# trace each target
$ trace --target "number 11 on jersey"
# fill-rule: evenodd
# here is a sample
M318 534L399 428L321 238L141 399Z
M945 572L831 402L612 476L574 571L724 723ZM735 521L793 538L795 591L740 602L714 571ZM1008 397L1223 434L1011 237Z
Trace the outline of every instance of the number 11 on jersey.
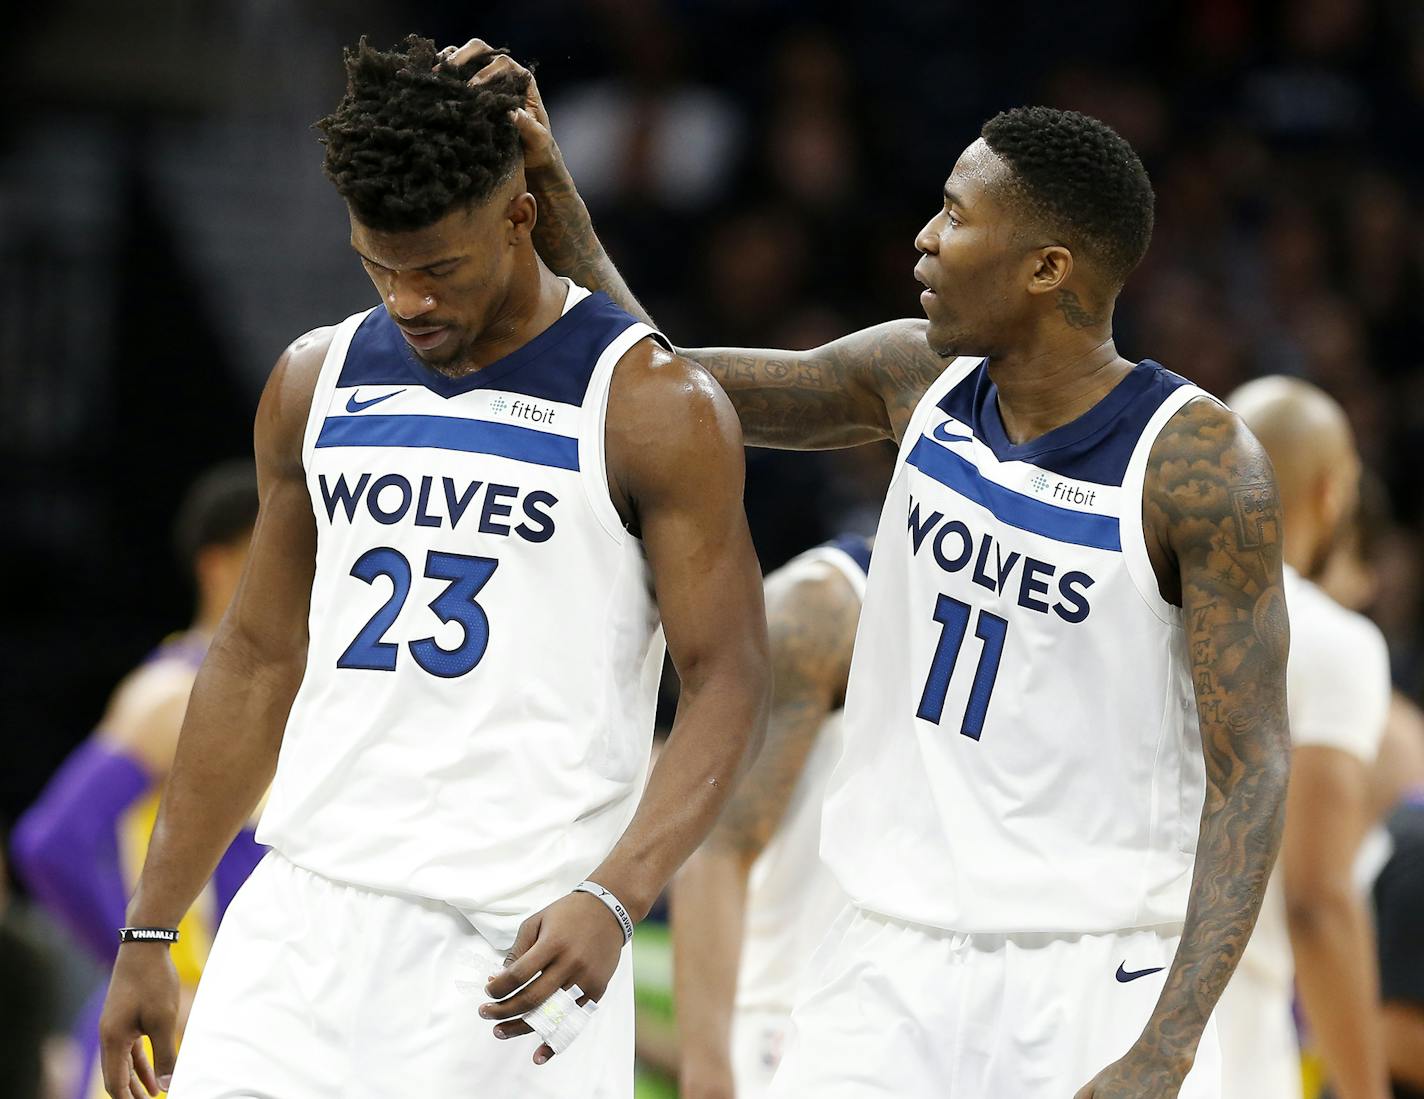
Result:
M917 713L918 718L940 724L951 679L961 651L973 610L969 604L941 593L937 598L933 619L942 626ZM982 644L960 732L976 740L980 738L1001 660L1008 624L1004 618L980 609L974 635Z

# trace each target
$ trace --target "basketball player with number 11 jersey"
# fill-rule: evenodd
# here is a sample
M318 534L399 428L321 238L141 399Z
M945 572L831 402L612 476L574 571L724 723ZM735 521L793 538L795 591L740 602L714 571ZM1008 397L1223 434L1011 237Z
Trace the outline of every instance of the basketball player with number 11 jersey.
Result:
M847 690L843 754L830 780L820 852L852 902L822 946L792 1017L792 1040L769 1093L777 1099L986 1099L1129 1099L1216 1096L1219 1082L1210 1016L1253 927L1279 843L1289 757L1284 688L1288 630L1282 582L1279 497L1259 443L1228 410L1155 362L1120 356L1111 334L1114 301L1151 241L1152 186L1132 147L1102 122L1077 113L1027 106L992 117L949 172L937 211L914 240L924 320L885 323L805 352L713 347L689 351L723 382L751 444L813 450L893 439L900 453L879 527ZM537 101L520 113L521 133L561 239L538 243L569 274L638 309L593 235Z

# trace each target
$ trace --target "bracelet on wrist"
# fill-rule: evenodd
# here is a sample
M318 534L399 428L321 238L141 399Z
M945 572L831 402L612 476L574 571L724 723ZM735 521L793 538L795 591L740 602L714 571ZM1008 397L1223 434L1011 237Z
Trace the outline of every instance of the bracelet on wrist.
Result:
M169 945L179 942L180 935L177 928L148 926L131 926L118 929L120 944L139 942L159 942Z
M597 883L585 880L575 887L572 892L585 892L597 898L606 906L618 922L623 932L625 946L633 939L634 923L629 913L613 893Z

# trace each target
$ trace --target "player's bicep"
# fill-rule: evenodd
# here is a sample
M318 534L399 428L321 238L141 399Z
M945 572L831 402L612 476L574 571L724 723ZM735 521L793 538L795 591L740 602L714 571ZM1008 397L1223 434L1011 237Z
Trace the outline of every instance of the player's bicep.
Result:
M254 437L260 504L244 572L224 623L224 632L250 646L263 658L286 659L305 652L310 591L315 569L316 526L303 468L302 444L313 392L329 336L296 342L280 359L264 391L257 413Z
M619 446L621 479L635 510L650 568L670 654L685 685L714 666L764 663L766 635L760 573L742 505L744 462L738 423L725 395L698 368L674 370L624 393L639 406L635 422L624 425L642 438L640 444Z
M749 445L808 450L841 448L900 437L916 404L945 364L929 348L921 321L895 321L869 328L806 351L707 347L687 351L688 356L710 371L730 396Z
M1289 746L1285 713L1285 679L1289 632L1283 586L1281 510L1273 471L1262 447L1231 412L1202 398L1187 405L1169 423L1153 448L1145 497L1149 520L1176 561L1191 672L1208 767L1213 784L1238 778L1241 762L1287 766Z

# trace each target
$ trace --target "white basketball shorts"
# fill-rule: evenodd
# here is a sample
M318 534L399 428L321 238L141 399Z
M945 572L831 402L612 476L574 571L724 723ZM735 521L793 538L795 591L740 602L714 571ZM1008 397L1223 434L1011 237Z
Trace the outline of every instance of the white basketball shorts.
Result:
M790 1011L770 1009L739 1009L734 1013L731 1031L732 1063L737 1099L765 1099L773 1077L783 1058L790 1026Z
M269 852L239 892L224 917L201 980L176 1067L171 1099L389 1099L393 1096L487 1099L567 1099L571 1096L628 1099L633 1089L633 1011L631 965L627 951L595 1015L571 1047L540 1067L531 1060L541 1041L536 1034L502 1041L492 1035L493 1023L478 1016L485 978L503 959L456 909L439 902L366 890L316 876Z
M1303 1093L1298 1037L1292 1013L1290 985L1284 988L1251 970L1240 967L1233 976L1217 1006L1214 1018L1220 1035L1224 1099L1298 1099Z
M792 1015L792 1032L784 1060L769 1090L774 1099L1066 1099L1131 1047L1151 1014L1177 946L1177 936L1149 929L1094 935L1017 934L991 935L954 933L895 921L851 907L840 915L812 963L811 976ZM1213 1028L1209 1024L1180 1098L1219 1099L1220 1057Z

